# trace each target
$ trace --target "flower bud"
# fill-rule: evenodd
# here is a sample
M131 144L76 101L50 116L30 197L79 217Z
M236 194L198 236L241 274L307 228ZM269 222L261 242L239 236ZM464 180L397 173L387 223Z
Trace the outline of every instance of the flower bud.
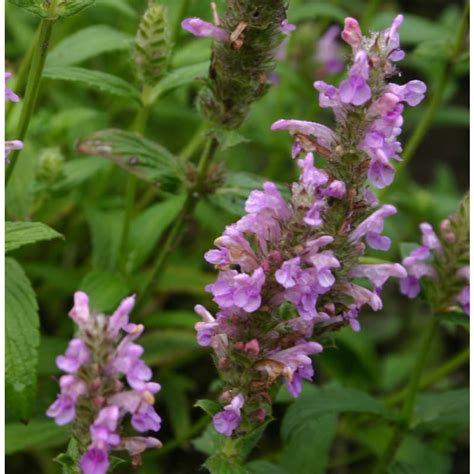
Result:
M151 86L155 85L167 70L171 48L169 33L168 29L167 10L165 6L153 3L151 3L142 18L139 25L135 40L135 44L132 56L136 75L141 84Z
M62 177L64 162L64 157L59 148L49 148L44 150L39 157L37 173L37 179L42 182L49 185L56 183Z

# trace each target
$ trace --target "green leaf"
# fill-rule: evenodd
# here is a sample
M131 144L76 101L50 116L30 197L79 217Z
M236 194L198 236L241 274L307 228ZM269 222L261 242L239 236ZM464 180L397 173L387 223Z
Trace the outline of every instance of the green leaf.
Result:
M67 442L70 436L68 427L56 425L52 419L31 419L28 424L18 423L7 423L5 426L5 453L8 455L31 448L37 450L45 449L61 445Z
M205 273L199 270L197 265L189 264L185 264L181 261L174 260L165 270L164 273L160 279L160 287L162 291L181 293L190 293L202 296L204 287L214 281L215 275L209 273Z
M128 260L128 266L133 270L140 268L145 262L155 248L161 237L165 231L175 220L182 208L185 200L185 195L178 195L150 207L144 211L134 219L131 227L130 238L130 246L131 248Z
M94 4L96 0L69 0L60 2L56 10L56 14L61 17L67 17L78 13L82 10ZM29 12L44 18L49 16L48 9L48 3L44 0L8 0L13 4Z
M397 462L390 468L389 473L390 474L419 474L419 473L413 465L406 463L401 462Z
M345 11L339 7L326 3L312 2L314 3L306 3L289 9L289 21L296 23L307 20L319 20L322 18L327 18L342 23L347 15Z
M444 392L422 394L418 396L415 407L415 425L418 430L432 432L442 432L451 429L457 432L469 429L469 388L463 388Z
M123 212L120 210L104 210L91 207L87 207L85 210L86 217L89 225L92 243L92 252L93 268L106 271L114 271L116 267L118 258L120 243L120 238L123 220Z
M5 258L5 275L6 279L5 294L5 384L6 404L8 413L17 418L28 419L32 413L36 398L36 372L38 357L38 347L40 342L38 308L35 294L28 279L20 265L13 258Z
M144 356L144 360L151 365L161 365L172 364L192 356L195 357L196 353L204 351L196 343L195 332L180 330L160 330L158 331L145 333L140 339L140 344L145 348Z
M215 136L219 143L219 148L220 152L238 145L243 143L251 141L245 137L241 134L234 130L216 129L211 130L211 133Z
M160 382L162 385L162 390L161 395L164 400L173 432L176 438L183 439L191 429L191 409L189 401L188 392L194 385L190 379L176 373L163 373L160 378Z
M197 401L194 405L195 407L199 407L200 408L205 412L212 417L213 416L217 413L222 410L222 408L220 404L212 400L202 399Z
M72 437L67 448L66 452L59 455L53 460L62 466L62 474L80 474L80 471L78 467L78 463L80 455L77 441Z
M385 408L383 404L361 391L350 388L328 386L320 389L315 393L311 393L295 401L288 409L282 424L281 434L284 441L288 440L307 422L316 420L324 415L334 413L351 412L368 413L384 417L391 417L390 412Z
M168 310L147 316L147 328L168 328L193 329L195 324L199 321L199 317L192 311L184 310Z
M165 93L177 88L193 83L197 78L206 76L209 68L209 61L205 61L200 63L182 67L172 71L159 81L153 89L152 102L156 101L161 96Z
M121 300L130 294L131 290L127 284L120 276L115 273L107 272L99 270L94 270L85 276L79 286L79 289L89 294L91 307L94 310L102 312L106 314L111 314L116 308Z
M128 82L116 76L104 72L71 66L49 66L44 69L43 76L48 79L69 81L78 82L100 91L106 93L118 96L140 103L140 93L135 87Z
M246 459L261 438L264 432L267 427L273 420L271 417L243 437L240 437L236 443L236 448L242 460Z
M106 7L117 11L125 15L130 18L134 18L137 16L137 12L127 3L127 0L96 0L97 6Z
M52 191L57 192L62 192L70 190L78 186L96 175L107 167L108 163L94 157L79 157L65 163L63 167L63 178L53 185Z
M438 319L443 323L456 326L458 325L466 328L470 328L470 319L465 313L452 311L447 313L437 313L433 316Z
M315 419L309 419L302 425L293 431L289 440L286 441L283 451L281 455L280 462L287 470L291 474L324 474L327 470L327 466L329 458L329 451L336 432L337 422L337 415L333 413L323 415Z
M252 474L289 474L287 470L280 466L274 464L270 462L262 460L257 460L249 463L246 466Z
M413 54L418 57L432 61L436 61L449 59L452 53L452 44L450 38L443 38L441 39L436 39L424 41L419 44L414 51Z
M107 25L94 25L78 31L64 39L52 49L47 58L46 67L61 66L71 66L104 53L115 51L125 51L129 49L133 40L132 36L115 29Z
M246 467L237 464L221 454L219 454L211 457L205 462L204 466L208 469L211 474L251 474Z
M211 422L206 428L199 437L192 441L193 446L199 451L210 456L216 453L220 450L224 443L226 438L215 430Z
M38 222L5 222L5 252L7 252L35 242L49 240L57 238L65 238L60 234L45 224Z
M116 129L110 129L97 132L90 137L81 141L77 147L80 152L84 154L103 157L110 160L127 171L146 181L152 182L156 185L161 185L169 181L175 181L178 177L183 175L183 171L175 157L167 149L156 143L141 137L137 134Z

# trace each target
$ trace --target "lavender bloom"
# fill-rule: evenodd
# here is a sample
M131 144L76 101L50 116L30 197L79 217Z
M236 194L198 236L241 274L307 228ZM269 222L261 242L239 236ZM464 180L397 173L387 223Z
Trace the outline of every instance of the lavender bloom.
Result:
M342 58L342 51L340 46L336 40L341 30L337 25L332 25L320 39L317 45L315 58L317 63L321 65L321 69L317 76L322 76L330 74L336 74L342 71L344 66Z
M286 19L281 22L280 27L283 34L288 35L296 29L296 25L289 23L287 19Z
M245 206L246 214L236 223L227 227L223 235L214 241L217 249L207 252L205 258L219 270L217 280L206 287L219 307L215 317L198 304L194 310L203 320L195 324L199 345L212 347L224 387L223 398L229 400L231 394L239 394L245 402L236 409L232 403L214 417L214 428L227 436L244 435L255 425L263 422L268 413L271 387L278 381L284 382L293 396L299 396L303 380L312 380L314 370L310 356L323 350L322 345L311 339L348 325L355 331L360 331L359 312L367 305L375 312L383 308L382 288L390 277L404 280L411 275L401 264L367 264L359 262L369 248L388 251L391 239L383 234L385 219L397 213L395 207L389 204L381 206L366 184L367 178L375 185L389 183L393 169L389 162L402 149L396 138L401 132L403 107L396 91L388 91L385 78L391 66L387 44L372 48L372 42L363 39L356 21L348 18L343 37L353 48L354 61L347 80L338 88L317 80L315 86L320 92L321 106L333 108L337 122L337 133L324 125L307 121L280 119L272 125L272 130L287 130L293 138L292 157L304 156L296 161L300 174L297 181L289 184L290 198L285 200L274 183L265 183L262 190L251 191ZM355 284L357 278L366 278L374 285L371 290ZM325 163L324 170L316 166L313 152L319 153ZM396 44L396 28L386 37L394 48ZM390 172L379 169L386 165Z
M197 37L210 37L215 39L221 42L227 42L230 40L230 36L228 32L219 27L214 25L199 18L188 18L183 20L181 24L182 27Z
M429 223L423 223L419 226L422 236L422 245L413 250L403 259L402 263L408 275L400 280L400 292L409 298L415 299L422 290L420 282L423 280L428 299L436 311L445 311L452 306L457 306L469 316L470 312L469 281L469 265L464 264L469 260L468 226L463 220L464 213L459 212L442 223L440 236L437 235Z
M224 410L214 415L213 419L213 423L216 431L226 436L230 437L232 434L241 423L241 409L244 404L244 397L240 394L233 398L230 404L224 407Z
M5 142L4 146L5 152L5 162L7 163L9 162L8 157L11 152L15 150L19 150L23 149L24 145L22 141L18 140L10 140ZM20 100L19 96L17 95L5 85L5 101L19 102ZM5 72L5 84L12 76L12 74L8 72Z
M336 119L338 135L322 124L292 120L280 120L273 125L273 130L288 130L294 138L293 157L303 152L317 152L330 161L338 160L347 155L357 153L361 162L367 159L369 164L365 166L369 183L378 188L383 188L391 184L394 178L394 168L391 162L400 160L401 145L397 138L402 133L404 102L410 106L417 106L423 99L427 88L423 82L415 80L402 85L387 82L387 78L398 72L392 62L402 59L404 54L399 48L399 38L398 29L404 18L399 14L388 29L363 40L358 22L352 18L346 19L342 37L352 48L353 60L347 79L342 80L338 88L319 80L313 84L319 95L320 107L332 108Z
M135 464L139 462L139 455L148 447L158 447L162 444L154 438L131 437L122 439L120 432L125 414L131 414L131 426L138 432L159 431L162 421L154 409L154 394L160 390L159 384L150 382L152 375L151 369L141 360L143 348L134 342L143 331L143 326L129 323L129 314L133 308L135 300L134 296L124 299L111 317L91 312L87 294L77 291L74 296L74 306L69 314L78 327L77 335L69 344L65 354L58 357L56 361L59 368L68 373L60 378L60 393L57 400L48 408L47 415L55 419L57 424L62 425L74 422L74 434L80 441L90 439L90 443L86 452L82 454L80 461L81 471L86 474L106 473L109 467L109 452L116 449L128 449ZM76 413L76 405L80 402L89 408Z

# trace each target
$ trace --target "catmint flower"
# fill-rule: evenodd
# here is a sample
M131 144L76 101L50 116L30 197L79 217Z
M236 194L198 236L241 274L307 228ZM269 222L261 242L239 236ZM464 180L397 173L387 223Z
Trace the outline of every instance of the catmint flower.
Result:
M233 401L214 417L214 427L226 436L243 436L268 417L273 384L284 383L294 397L300 394L303 380L311 380L315 374L311 357L321 352L324 335L345 326L360 331L359 315L366 306L377 312L383 308L382 289L390 277L405 280L408 276L407 270L398 263L370 264L360 261L369 249L387 251L392 241L383 233L385 221L397 212L391 204L380 205L367 186L371 156L361 148L367 134L380 133L391 139L399 134L401 106L397 94L387 91L385 82L376 89L369 87L373 76L385 78L386 74L367 60L376 53L387 63L387 51L370 47L369 41L363 40L357 23L348 19L344 34L353 47L355 63L351 68L349 81L341 90L320 81L315 84L325 105L334 109L338 123L337 133L325 125L297 120L279 120L272 125L273 130L287 130L293 138L292 158L297 158L299 176L296 182L288 184L289 198L284 198L275 184L266 182L261 190L251 191L245 206L246 214L237 222L229 226L215 242L217 248L206 253L205 258L219 270L217 280L206 287L219 307L215 316L199 304L194 308L202 320L195 325L199 345L212 348L224 388L222 398L229 401L231 394L243 397L237 403ZM325 168L316 167L314 152L324 158ZM378 145L388 153L389 142Z
M342 57L342 51L337 39L341 31L337 25L334 25L329 28L319 40L316 46L315 60L320 66L318 73L318 77L339 73L343 70L344 64Z
M341 36L352 48L352 64L349 69L348 78L342 80L338 87L319 80L314 83L314 87L319 93L319 103L322 108L332 108L337 122L336 132L321 124L290 119L280 120L274 124L273 130L288 130L294 138L293 157L305 152L320 152L329 163L342 158L356 155L361 167L367 170L367 176L370 183L377 188L383 188L391 184L394 178L393 161L399 161L402 148L398 138L402 130L404 104L416 107L423 99L426 92L426 85L417 79L402 85L388 82L389 78L398 72L393 62L403 58L403 53L400 49L398 30L404 18L399 14L388 29L379 33L374 33L368 38L363 38L358 22L352 18L347 18Z
M5 152L5 162L8 163L8 157L11 152L15 150L19 150L23 149L24 145L22 141L18 140L10 140L5 142L4 146ZM5 101L19 102L20 100L19 96L17 95L11 90L6 86L6 82L13 76L10 72L5 72Z
M74 296L74 305L69 314L78 327L77 335L70 342L64 355L57 356L56 365L67 374L59 377L60 393L56 401L48 408L47 415L55 419L57 425L64 425L73 422L72 434L84 448L79 462L81 470L84 474L105 474L109 467L109 452L115 450L128 450L135 465L140 463L140 454L148 448L161 446L160 441L152 437L126 436L122 434L125 418L129 418L131 426L140 433L160 431L161 419L153 407L155 402L154 395L161 389L159 384L151 382L152 374L151 370L141 359L143 348L134 342L143 331L143 326L129 323L129 314L133 308L135 301L134 295L124 299L110 317L90 311L88 295L83 292L76 292Z
M413 300L422 290L421 282L423 282L423 288L426 292L428 300L436 311L447 311L451 306L458 307L468 315L470 314L469 284L469 239L468 198L465 198L459 210L452 216L441 224L441 231L438 236L429 223L420 223L420 229L422 236L422 245L415 248L401 261L407 272L407 277L400 280L400 292Z
M230 404L224 407L224 410L214 415L213 419L213 423L216 431L229 437L241 423L241 409L244 404L244 397L240 394L233 398Z
M182 28L188 31L197 37L210 37L222 42L227 42L230 40L230 36L228 32L219 27L214 25L199 18L188 18L183 20L181 24Z

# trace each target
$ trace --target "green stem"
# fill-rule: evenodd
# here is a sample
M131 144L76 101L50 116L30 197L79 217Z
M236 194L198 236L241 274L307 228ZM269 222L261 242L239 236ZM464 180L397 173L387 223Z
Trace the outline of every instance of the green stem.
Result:
M410 382L408 386L407 391L402 409L400 424L395 429L384 452L373 470L373 474L382 474L390 467L404 438L406 432L410 425L413 413L415 402L420 386L420 382L422 374L438 325L438 319L431 315L428 327L425 331L423 339L418 353L415 362Z
M202 186L207 175L207 172L217 149L218 143L215 138L210 138L205 148L198 165L196 181L194 185L188 190L184 204L178 216L159 251L152 270L140 294L135 310L137 315L141 313L156 281L162 272L172 251L180 240L182 236L187 218L193 211L199 199Z
M129 243L129 238L131 223L133 217L135 204L137 183L137 177L131 173L128 175L127 182L126 201L119 252L121 268L124 273L126 272L126 268ZM132 130L142 135L145 133L147 123L149 117L151 104L148 101L150 90L149 86L144 86L142 93L142 105L139 109L132 125Z
M446 87L453 72L454 66L462 50L463 44L468 27L469 15L469 2L467 2L465 8L461 22L458 28L454 43L453 51L451 57L445 63L441 72L439 79L427 108L422 117L422 118L407 144L402 156L403 160L398 167L398 173L404 170L414 155L430 126L443 98Z
M14 139L21 140L25 138L35 107L38 95L43 70L47 54L53 27L56 20L56 7L57 1L50 4L49 12L49 16L41 20L39 31L32 55L31 66L29 71L27 85L17 133ZM6 170L6 184L8 184L18 160L19 151L15 151L10 156L10 163Z
M470 349L467 347L441 366L430 373L420 381L420 389L424 389L443 379L461 367L469 361L470 355ZM386 404L390 406L395 405L406 397L408 392L408 386L390 396L385 401Z

